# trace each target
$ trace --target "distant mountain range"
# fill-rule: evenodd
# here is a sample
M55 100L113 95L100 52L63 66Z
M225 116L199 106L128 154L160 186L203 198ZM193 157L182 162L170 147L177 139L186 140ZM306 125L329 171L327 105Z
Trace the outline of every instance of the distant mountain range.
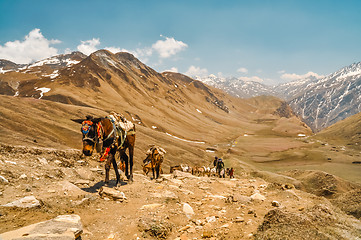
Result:
M235 78L220 78L213 75L201 78L194 77L207 84L221 89L237 97L245 98L263 95L270 95L277 96L287 101L295 112L315 131L319 131L324 128L361 111L361 62L359 62L343 68L323 78L319 79L311 76L307 78L287 83L281 84L277 86L270 86L257 82L251 82L245 81Z
M190 85L203 91L203 98L209 103L228 113L229 108L222 98L220 93L216 93L207 86L212 86L240 98L247 98L264 95L276 96L286 100L296 114L300 116L314 131L319 131L345 118L361 111L361 63L355 63L321 79L311 77L275 86L270 86L257 82L245 81L235 78L220 78L213 75L201 78L197 77L191 78L181 74L168 72L158 73L138 60L133 55L123 52L113 54L105 50L100 50L88 56L78 52L56 56L28 64L17 64L7 60L0 60L0 94L14 96L40 98L65 103L70 103L87 107L92 101L84 101L85 96L89 96L88 88L95 92L104 91L117 92L123 99L128 93L133 92L132 97L138 94L149 95L149 91L154 92L180 104L184 104L190 96L184 96L184 86ZM71 85L82 88L77 90L77 94L72 93ZM178 92L173 88L177 86Z

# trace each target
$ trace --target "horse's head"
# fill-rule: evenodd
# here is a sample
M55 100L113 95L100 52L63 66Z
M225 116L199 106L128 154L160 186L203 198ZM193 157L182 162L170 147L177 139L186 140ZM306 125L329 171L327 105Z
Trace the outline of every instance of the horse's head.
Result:
M90 116L87 116L86 119L70 119L73 121L82 124L81 129L82 134L83 150L84 155L89 156L91 156L94 150L94 149L99 142L98 130L97 126L101 119L102 118L94 118Z

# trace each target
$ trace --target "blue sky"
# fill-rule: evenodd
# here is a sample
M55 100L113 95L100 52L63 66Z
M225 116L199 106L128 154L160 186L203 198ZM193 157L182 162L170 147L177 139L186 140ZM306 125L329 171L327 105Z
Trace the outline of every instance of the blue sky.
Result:
M127 1L103 0L63 0L59 1L45 0L0 0L0 58L8 59L18 63L38 60L53 55L78 50L88 54L92 51L105 48L114 51L130 51L142 61L159 72L171 70L192 75L204 75L231 76L272 84L289 81L310 75L318 77L326 75L352 63L361 61L361 1L352 0L328 1L323 0L311 1L306 0L242 1L185 0L173 1L132 0Z

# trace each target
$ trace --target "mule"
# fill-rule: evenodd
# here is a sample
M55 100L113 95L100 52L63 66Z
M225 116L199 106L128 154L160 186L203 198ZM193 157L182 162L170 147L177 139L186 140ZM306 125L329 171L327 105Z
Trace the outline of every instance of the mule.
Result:
M158 179L160 174L161 169L161 165L163 161L166 151L162 148L152 145L148 151L146 152L147 156L145 160L142 162L144 163L143 167L149 164L150 162L150 166L152 170L153 175L153 179Z
M82 134L82 140L83 146L82 151L84 155L91 156L95 150L98 152L104 152L104 155L101 159L106 157L105 170L105 183L109 184L109 173L111 165L112 164L115 171L116 179L116 187L120 182L120 177L116 160L114 155L118 152L121 159L125 164L125 175L129 181L133 181L133 163L135 140L135 125L128 131L122 130L121 134L117 134L120 130L115 124L112 118L107 117L103 118L94 118L91 116L87 116L86 119L70 119L73 121L82 124L81 130ZM129 159L126 153L127 148L129 153Z
M147 174L152 171L152 166L151 162L147 162L149 163L146 163L142 165L143 171L145 175L149 175ZM163 174L163 171L161 165L160 168L160 174Z

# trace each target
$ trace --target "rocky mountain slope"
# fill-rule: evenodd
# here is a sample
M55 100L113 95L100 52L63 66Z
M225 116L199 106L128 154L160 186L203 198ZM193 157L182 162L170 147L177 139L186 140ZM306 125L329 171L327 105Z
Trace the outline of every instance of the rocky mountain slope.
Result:
M263 95L270 95L277 96L287 101L295 112L316 132L329 126L339 121L355 114L361 111L361 100L360 96L361 84L361 62L359 62L343 68L319 80L313 76L287 83L281 84L277 86L269 86L256 82L246 82L236 78L219 78L213 75L203 78L199 78L202 82L221 89L237 97L251 97Z
M293 98L290 102L291 107L306 121L313 130L318 131L337 122L355 114L361 112L361 63L357 63L344 68L316 82L312 82L302 85L300 93L297 97Z
M194 78L208 85L221 89L230 94L237 97L244 98L248 98L257 96L266 95L277 96L278 92L274 90L272 86L268 86L264 84L258 82L250 81L245 81L241 79L233 77L229 78L222 77L218 77L214 75L210 75L206 77L199 77L195 76Z
M351 147L358 148L361 143L361 113L359 113L338 122L328 127L320 132L316 136L320 139L327 139L328 142L332 142L341 145L346 145Z

